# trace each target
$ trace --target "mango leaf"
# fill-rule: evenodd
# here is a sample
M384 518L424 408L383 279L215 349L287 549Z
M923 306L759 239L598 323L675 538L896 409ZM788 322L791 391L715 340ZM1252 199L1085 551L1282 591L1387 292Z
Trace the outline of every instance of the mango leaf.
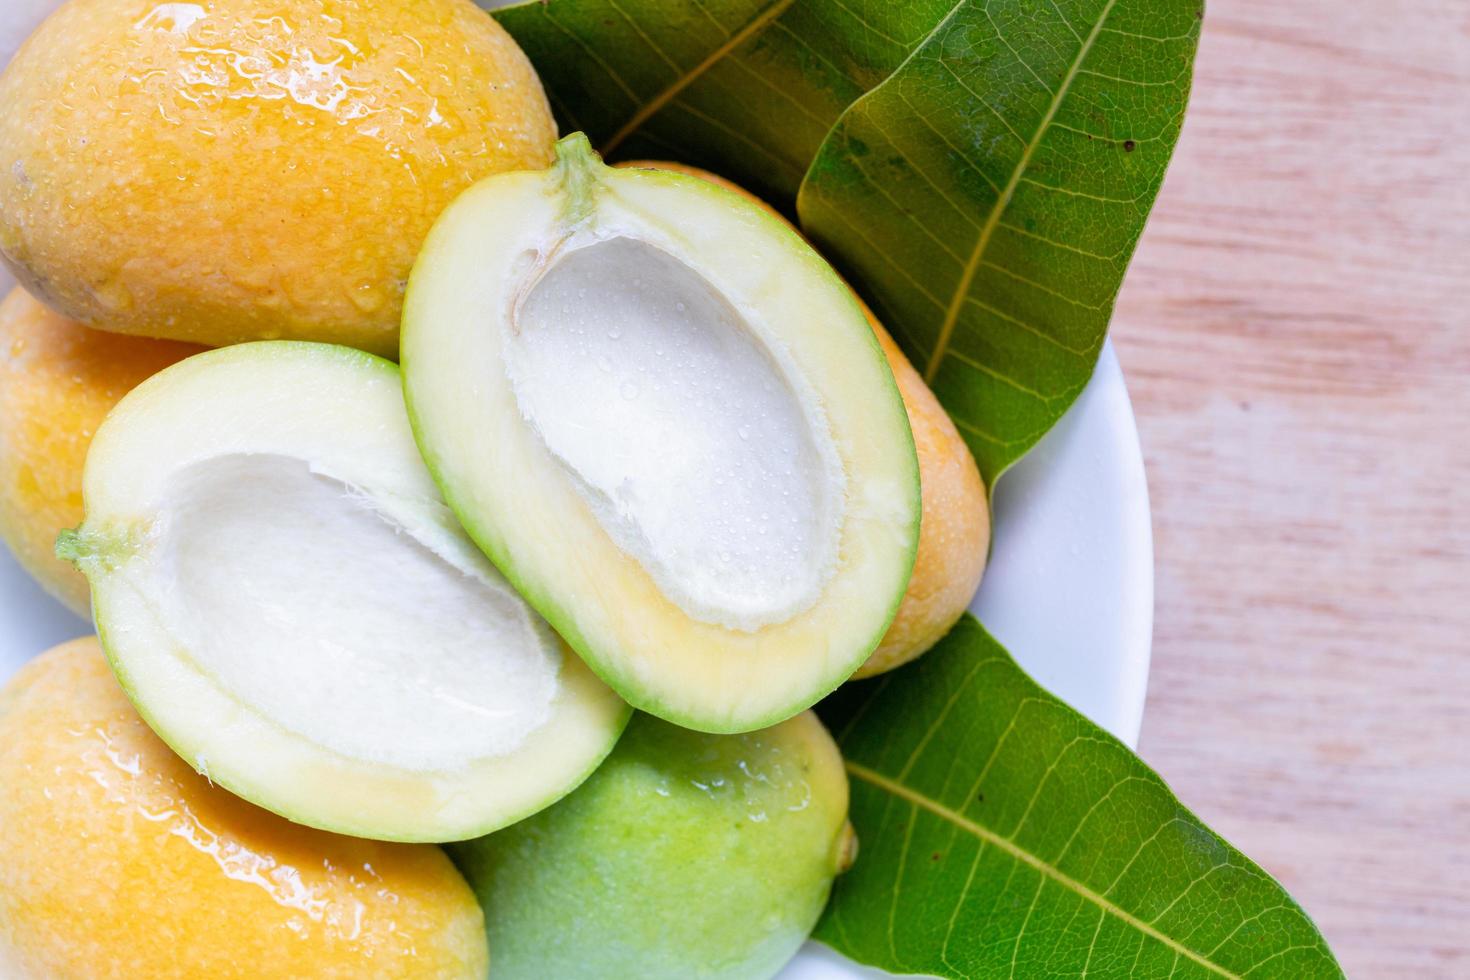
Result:
M780 206L789 206L814 155L843 110L897 67L947 14L954 0L694 0L532 0L494 12L537 66L564 131L584 130L605 157L674 159L708 168L748 186ZM496 7L495 0L480 0L483 6Z
M839 880L816 936L850 958L897 973L925 973L947 978L1032 977L1340 977L1343 973L1308 916L1271 877L1201 823L1130 750L1032 681L974 619L967 616L939 646L908 668L842 688L819 709L842 747L853 786L852 816L861 844L857 863Z
M1124 273L1163 178L1186 108L1202 10L1197 0L960 0L892 75L847 109L820 149L799 193L798 210L803 228L854 279L963 431L989 483L1051 429L1091 376Z

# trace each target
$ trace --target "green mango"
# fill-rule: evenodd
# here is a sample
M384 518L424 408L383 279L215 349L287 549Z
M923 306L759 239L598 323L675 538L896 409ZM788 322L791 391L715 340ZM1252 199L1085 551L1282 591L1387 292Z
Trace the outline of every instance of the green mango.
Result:
M450 848L484 906L496 980L599 978L751 980L775 975L804 942L822 912L834 877L853 861L857 842L847 819L849 786L837 746L813 713L806 712L771 728L733 736L699 734L638 713L609 759L579 789L552 807L495 834Z

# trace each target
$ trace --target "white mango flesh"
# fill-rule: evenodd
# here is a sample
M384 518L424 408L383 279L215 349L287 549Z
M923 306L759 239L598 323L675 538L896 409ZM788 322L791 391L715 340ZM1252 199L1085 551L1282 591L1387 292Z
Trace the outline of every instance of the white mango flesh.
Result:
M624 551L636 557L665 593L694 619L749 630L785 620L812 605L833 571L843 475L813 396L803 397L731 306L694 271L666 253L630 237L613 237L566 251L554 260L523 300L506 348L506 365L520 411L576 482L605 530Z

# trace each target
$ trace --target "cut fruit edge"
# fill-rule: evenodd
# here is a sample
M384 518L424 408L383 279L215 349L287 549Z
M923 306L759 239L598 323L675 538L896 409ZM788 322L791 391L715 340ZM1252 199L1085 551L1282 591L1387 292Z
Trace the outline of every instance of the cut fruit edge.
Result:
M610 752L632 712L520 601L457 527L418 457L403 409L399 370L388 361L347 348L299 342L260 342L201 353L153 377L125 398L97 431L83 480L88 519L57 546L89 576L101 644L123 689L153 730L199 772L237 795L291 820L326 830L382 840L438 842L481 836L538 811L575 788ZM357 529L376 519L401 546L354 551L353 540L310 540L311 531L334 522ZM467 726L465 718L500 720L522 705L493 703L502 686L534 711L529 723ZM484 650L470 620L528 642ZM217 628L232 610L229 625L242 636L276 640L249 645L246 659ZM248 469L275 492L275 499L251 501L243 479ZM191 514L172 495L217 523L220 538L191 527ZM298 542L271 535L275 524L304 533ZM210 613L202 631L189 621L201 609ZM303 623L303 601L320 614ZM182 564L191 575L169 577Z

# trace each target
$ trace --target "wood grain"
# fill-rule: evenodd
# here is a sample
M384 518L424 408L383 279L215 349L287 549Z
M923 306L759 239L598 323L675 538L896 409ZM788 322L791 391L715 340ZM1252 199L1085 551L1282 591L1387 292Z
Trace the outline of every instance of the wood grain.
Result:
M1158 584L1154 670L1140 749L1190 806L1278 877L1303 901L1354 977L1470 977L1470 489L1470 6L1462 0L1209 0L1190 115L1176 160L1121 298L1113 333L1135 399L1154 503Z

